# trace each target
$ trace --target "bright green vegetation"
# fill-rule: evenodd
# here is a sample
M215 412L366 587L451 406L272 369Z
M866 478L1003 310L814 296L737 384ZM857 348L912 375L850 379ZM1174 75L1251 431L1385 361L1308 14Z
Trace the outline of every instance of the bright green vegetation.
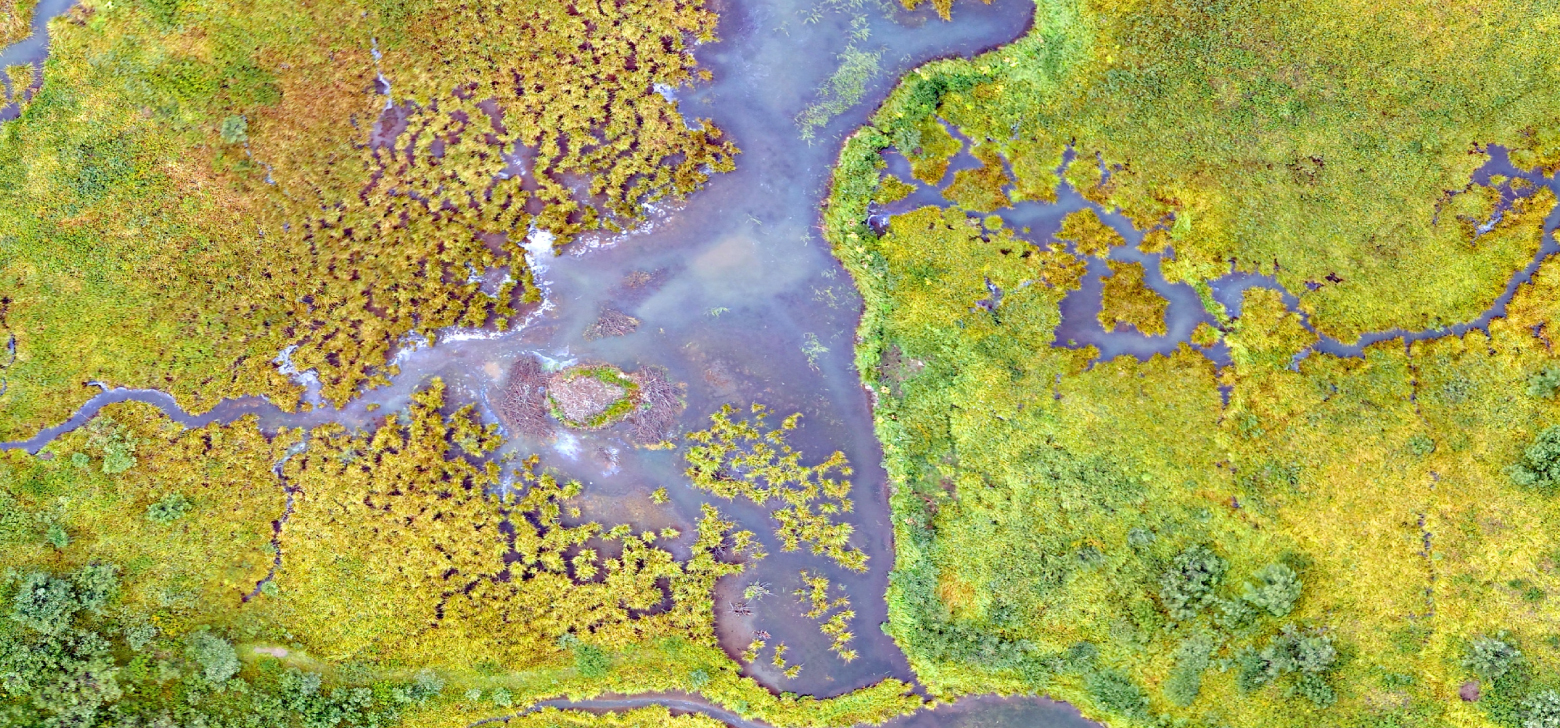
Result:
M801 414L789 415L777 429L766 429L767 407L754 403L750 419L732 419L736 410L728 404L711 416L711 428L688 434L690 444L684 454L688 467L686 472L693 486L729 500L742 497L760 506L777 499L781 505L771 512L778 525L775 532L785 551L797 551L802 543L808 543L813 553L826 556L848 569L865 572L867 555L849 544L854 526L837 518L852 511L850 476L853 472L842 453L837 451L817 465L801 465L802 454L786 444L785 433L796 428Z
M1539 49L1552 39L1548 6L1503 6L1483 15L1430 20L1434 6L1406 2L1384 10L1372 4L1224 2L1207 5L1163 1L1082 6L1067 2L1042 3L1033 34L976 62L919 71L881 118L899 149L939 160L946 152L923 139L929 103L964 133L1011 162L1020 197L1045 198L1067 140L1074 140L1079 160L1067 174L1088 197L1119 207L1143 229L1173 215L1176 262L1165 269L1172 280L1200 281L1236 267L1271 273L1298 295L1319 330L1349 342L1362 332L1401 326L1412 330L1470 319L1493 299L1508 276L1538 245L1534 231L1547 207L1541 199L1509 216L1492 232L1472 239L1472 223L1488 219L1495 197L1467 187L1469 174L1485 157L1469 151L1476 145L1505 144L1520 166L1554 165L1556 61ZM1114 172L1105 186L1093 160L1097 152ZM1332 275L1343 280L1311 292L1302 284Z
M891 480L896 560L889 593L890 631L933 694L1043 691L1120 726L1547 726L1560 722L1560 571L1556 362L1548 342L1560 309L1560 263L1547 262L1487 331L1411 344L1387 340L1353 359L1314 354L1289 365L1315 338L1272 290L1249 290L1240 317L1196 332L1199 344L1227 341L1234 363L1221 371L1188 346L1145 362L1053 347L1060 300L1077 287L1084 260L1123 242L1090 212L1070 216L1058 237L1072 244L1043 250L982 219L991 204L976 193L949 193L954 205L898 215L882 237L863 224L868 202L884 193L882 149L906 153L918 179L938 179L958 147L942 124L955 126L1010 179L1013 199L1049 200L1068 139L1080 153L1065 175L1092 201L1121 208L1141 229L1165 222L1144 247L1175 246L1166 276L1198 284L1236 268L1276 274L1321 331L1343 338L1395 326L1416 329L1474 318L1533 256L1554 198L1546 189L1519 202L1488 232L1474 236L1497 196L1467 183L1486 143L1506 145L1519 165L1556 166L1556 63L1547 52L1560 11L1547 5L1484 5L1477 14L1418 4L1182 3L1080 4L1042 1L1031 35L975 60L939 61L912 72L840 154L824 231L865 297L856 364L877 395L876 423ZM1110 322L1137 318L1142 306L1125 292L1105 294ZM978 308L989 282L1005 292L995 312ZM1103 185L1095 152L1113 172Z
M674 527L651 532L579 521L573 502L584 486L539 469L534 459L516 463L478 461L500 443L495 430L478 422L470 407L450 410L436 379L405 411L391 414L365 433L328 426L264 438L252 420L186 431L146 404L116 405L50 447L47 459L10 450L0 462L0 717L8 725L121 725L130 716L150 726L165 713L180 725L245 726L456 726L514 712L554 697L687 690L746 716L784 726L845 726L911 712L923 702L894 680L827 701L772 693L747 678L715 642L713 584L762 556L755 539L706 505L679 559L665 545L683 535ZM619 718L567 717L579 724L662 725L666 716L636 711ZM499 489L504 469L514 472L510 489ZM129 466L115 459L133 450Z
M327 686L321 673L287 668L272 658L259 662L242 678L239 654L231 642L202 628L181 635L169 632L156 616L114 609L119 586L116 566L94 562L69 574L54 575L42 570L13 574L6 584L10 605L0 636L0 685L9 699L0 708L0 720L15 726L173 725L185 724L299 726L340 725L354 726L391 725L405 710L416 710L441 691L444 683L430 671L421 673L409 682L380 681L371 687Z
M805 571L800 576L804 587L794 592L794 596L803 601L808 608L805 614L809 619L821 620L820 631L833 639L830 649L848 663L859 655L848 646L855 636L848 629L849 622L855 618L855 612L850 607L849 597L843 596L829 599L829 581L825 576Z
M855 43L868 41L870 35L865 18L858 16L852 24L852 42L838 55L840 64L820 90L815 101L803 110L796 121L803 138L809 140L813 139L817 129L828 123L831 119L857 104L864 93L866 84L876 76L880 68L881 52L869 52L858 47Z
M297 369L318 371L326 397L337 404L392 372L386 360L401 339L453 326L506 326L538 297L520 246L528 235L561 246L583 231L630 227L650 201L691 193L713 172L730 170L736 150L707 119L693 129L654 85L678 87L702 78L688 48L713 38L716 18L699 0L580 5L514 0L460 4L415 0L313 3L212 0L87 0L66 19L54 20L46 86L0 134L0 340L16 337L16 359L4 362L7 388L0 396L0 438L14 439L61 420L90 396L85 381L163 389L194 411L240 393L264 394L291 407L303 390L278 372L273 360L287 348ZM524 173L498 178L518 150ZM374 93L380 71L391 88L389 97Z

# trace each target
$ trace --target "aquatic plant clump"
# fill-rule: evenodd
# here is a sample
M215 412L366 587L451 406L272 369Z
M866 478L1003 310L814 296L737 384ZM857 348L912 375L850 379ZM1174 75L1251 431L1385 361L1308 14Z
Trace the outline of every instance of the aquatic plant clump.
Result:
M779 525L775 532L785 551L796 551L806 542L813 553L827 556L846 568L859 572L866 569L867 555L849 543L855 527L842 520L854 507L849 496L853 471L840 451L816 465L801 465L802 454L786 443L786 433L796 428L801 416L796 413L784 419L778 428L768 429L764 423L770 411L757 402L750 407L750 419L733 419L736 409L728 404L710 417L710 428L686 435L690 443L683 454L688 466L686 472L694 487L727 499L743 498L762 506L775 499L781 504L770 512Z
M710 121L685 119L671 96L658 93L708 80L690 50L714 38L716 15L699 0L579 6L509 0L446 7L435 3L262 5L204 0L197 2L82 3L52 25L48 82L0 137L0 236L6 243L3 327L16 335L17 355L0 398L0 437L12 438L59 419L89 396L79 382L160 388L204 408L226 397L263 393L291 409L304 389L277 368L278 352L287 352L294 369L317 376L324 397L337 405L388 378L395 349L453 326L505 329L540 300L524 245L561 247L583 232L632 228L654 201L685 196L733 165L736 149Z
M1143 267L1140 263L1110 261L1111 276L1104 281L1102 295L1102 309L1098 318L1105 330L1110 331L1126 326L1148 336L1162 336L1166 334L1165 314L1169 302L1145 284Z
M847 596L840 596L831 600L829 596L830 581L823 575L805 571L800 574L803 587L795 591L794 595L808 607L805 617L820 621L819 631L833 640L829 648L845 662L850 662L858 657L858 652L848 647L855 637L848 626L856 615ZM841 587L836 586L836 590L843 591Z
M0 569L11 575L0 583L0 711L20 725L97 724L110 715L168 713L212 725L443 725L457 715L469 722L561 695L698 689L716 705L776 725L846 726L911 712L922 702L893 679L833 702L777 696L745 677L714 641L714 583L765 556L756 537L704 504L676 557L661 543L679 534L579 521L568 514L584 486L541 469L534 458L518 463L487 461L501 441L494 426L481 424L472 407L447 408L443 385L435 379L408 407L359 432L333 425L263 436L252 419L186 431L146 404L111 405L115 432L138 443L135 467L110 473L72 456L93 446L85 430L62 436L48 459L13 450L0 453ZM559 724L618 725L553 710ZM65 544L51 544L46 531L56 527L72 536ZM262 577L276 588L255 590Z

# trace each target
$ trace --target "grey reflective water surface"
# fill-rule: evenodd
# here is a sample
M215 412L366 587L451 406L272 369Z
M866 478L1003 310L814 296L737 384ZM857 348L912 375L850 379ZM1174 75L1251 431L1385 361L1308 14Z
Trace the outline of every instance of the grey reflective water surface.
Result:
M1099 728L1100 724L1085 719L1071 706L1043 699L1029 698L1004 698L988 695L967 697L952 704L942 704L933 709L888 721L882 725L886 728ZM766 724L744 719L732 712L705 702L699 697L679 692L640 696L608 696L581 701L558 700L544 701L523 712L529 712L546 707L568 708L599 713L609 711L619 712L652 705L664 705L676 714L701 713L737 728L763 728ZM475 722L472 726L502 723L520 714L510 714Z
M805 0L724 3L720 8L720 41L697 49L700 62L715 73L713 85L674 91L689 122L708 117L742 148L736 172L720 175L683 205L658 209L648 227L628 235L583 240L563 256L535 261L549 304L516 332L450 331L433 346L408 345L396 359L402 374L342 407L289 414L257 397L231 400L206 413L186 414L166 393L108 388L68 421L8 446L35 451L114 401L151 402L190 427L255 415L267 430L335 422L361 428L406 405L410 394L436 375L445 379L456 401L477 403L488 420L509 368L521 356L540 356L554 364L602 360L630 370L656 365L687 386L683 429L696 428L722 404L766 403L779 414L804 413L796 443L814 462L839 448L855 465L855 544L871 556L868 574L849 573L816 556L779 551L766 510L744 503L719 503L723 511L762 536L772 555L747 574L719 585L717 620L724 648L736 655L759 630L788 645L788 661L803 668L790 680L763 655L747 671L773 689L830 697L890 677L914 679L903 656L878 627L887 618L883 597L893 554L883 473L868 402L853 366L853 337L861 300L818 234L819 208L842 134L860 125L894 79L913 66L940 55L966 55L1009 41L1026 31L1033 5L1025 0L959 4L952 24L918 13L840 3L820 6ZM676 452L635 449L617 432L609 430L537 440L514 437L504 450L514 456L541 452L544 463L584 482L583 517L643 529L690 525L708 497L687 487ZM1142 235L1121 216L1102 209L1102 217L1133 244L1110 252L1113 258L1143 261L1149 285L1170 300L1166 337L1104 331L1096 321L1103 261L1091 261L1084 287L1064 300L1060 345L1098 347L1104 359L1125 354L1143 358L1172 350L1201 322L1213 320L1189 285L1167 283L1159 272L1160 258L1134 249ZM871 32L861 48L882 51L883 67L863 102L827 126L810 145L801 139L793 120L833 70L859 15ZM1040 700L977 697L893 722L899 727L1091 726L1067 706ZM823 573L846 588L857 616L852 625L861 658L841 663L794 596L802 569ZM1043 245L1067 213L1090 204L1064 184L1055 205L1024 203L1000 213L1008 224ZM700 710L737 725L748 724L691 696L641 696L575 703L589 709L618 709L659 702L678 710ZM1536 260L1481 319L1441 332L1384 332L1351 345L1323 340L1317 350L1351 356L1371 340L1459 333L1499 315L1516 284L1530 276ZM584 331L607 308L639 318L639 330L625 336L586 341ZM1213 283L1215 298L1236 314L1244 287L1278 285L1269 277L1233 273ZM47 45L40 34L0 54L5 63L39 61ZM759 582L773 593L739 614L730 608L745 587ZM925 186L895 210L943 202L936 186ZM1495 149L1486 170L1552 184L1512 169ZM71 0L43 0L39 18L65 10ZM672 503L655 506L648 493L665 485ZM1229 360L1221 345L1205 352L1219 364ZM386 68L384 90L394 90L395 68ZM1555 251L1553 236L1546 236L1539 259ZM645 273L643 286L627 284L633 273ZM963 153L954 168L974 163ZM672 550L687 552L687 535Z

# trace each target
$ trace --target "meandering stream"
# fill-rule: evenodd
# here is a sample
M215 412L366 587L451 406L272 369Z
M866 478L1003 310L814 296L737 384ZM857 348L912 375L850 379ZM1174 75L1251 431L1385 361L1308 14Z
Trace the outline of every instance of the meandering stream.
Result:
M1103 222L1122 236L1127 243L1110 249L1109 260L1139 262L1144 268L1144 283L1167 301L1165 335L1147 335L1132 329L1106 330L1097 318L1102 308L1103 277L1110 275L1106 259L1085 255L1086 269L1081 288L1069 293L1060 304L1061 322L1055 332L1055 345L1067 348L1096 347L1099 362L1128 354L1144 361L1156 355L1169 355L1189 339L1199 324L1219 325L1216 315L1207 309L1192 284L1168 282L1161 271L1162 261L1175 255L1174 246L1152 254L1138 248L1148 230L1138 230L1126 216L1090 201L1065 181L1060 181L1054 202L1022 201L994 212L1010 229L1025 231L1017 235L1043 248L1054 243L1065 218L1071 213L1092 208ZM1548 211L1541 244L1527 265L1510 275L1500 295L1474 319L1416 332L1399 328L1367 333L1351 344L1317 332L1296 296L1271 275L1235 270L1208 282L1214 300L1232 317L1239 316L1244 293L1251 288L1278 290L1287 309L1299 315L1304 326L1319 337L1313 346L1296 354L1291 368L1313 352L1342 357L1363 357L1365 348L1384 341L1402 339L1405 343L1466 334L1473 330L1487 330L1491 320L1502 317L1517 288L1531 279L1543 261L1560 250L1553 233L1560 224L1560 207ZM1560 195L1560 175L1545 176L1513 166L1505 149L1492 145L1486 150L1490 157L1469 179L1472 185L1491 185L1493 178L1502 177L1501 199L1492 218L1479 226L1481 234L1494 226L1514 199L1548 188ZM886 153L890 172L916 186L915 192L900 201L873 211L872 223L880 229L890 226L895 215L928 206L946 206L952 204L943 196L956 171L981 166L965 145L936 185L913 180L908 160L896 152ZM1210 347L1194 346L1220 368L1231 363L1227 346L1222 341ZM1058 171L1058 179L1069 164L1080 163L1069 149ZM1524 180L1533 184L1523 194L1513 191L1511 180Z

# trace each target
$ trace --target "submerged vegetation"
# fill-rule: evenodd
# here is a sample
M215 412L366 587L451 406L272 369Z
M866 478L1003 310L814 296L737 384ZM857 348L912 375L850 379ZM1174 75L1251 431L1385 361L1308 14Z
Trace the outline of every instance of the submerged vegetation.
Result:
M896 547L887 626L932 694L1045 692L1120 726L1541 726L1560 720L1555 527L1560 418L1549 334L1560 311L1560 262L1548 259L1487 328L1412 342L1389 338L1350 358L1310 350L1320 334L1350 342L1364 332L1439 327L1476 318L1538 251L1555 195L1521 180L1471 177L1502 146L1516 165L1545 175L1557 169L1556 64L1537 47L1554 38L1554 7L1509 4L1451 16L1430 5L1154 1L1127 6L1041 0L1032 33L1009 46L972 59L938 61L911 72L839 155L824 232L865 298L856 364L876 396L876 429L885 446ZM1128 242L1110 220L1117 207L1161 261L1166 279L1196 287L1212 319L1192 335L1199 346L1227 345L1225 367L1188 344L1142 361L1055 341L1062 299L1080 288L1085 264ZM1099 324L1163 334L1165 305L1136 264L1110 260ZM936 183L962 148L982 162L985 182L947 185L945 206L909 210L869 227L868 211L905 195L884 156L902 154L919 180ZM1064 181L1091 205L1065 218L1053 240L1029 238L986 217L1010 202L1052 201ZM1232 271L1271 275L1299 300L1296 312L1275 289L1251 288L1231 312L1214 300L1208 283Z
M838 55L839 65L817 94L817 98L803 110L796 120L803 139L812 140L817 130L828 123L832 119L857 104L865 92L866 84L875 78L880 68L881 52L867 51L857 46L871 37L865 23L865 17L858 16L852 24L852 42Z

